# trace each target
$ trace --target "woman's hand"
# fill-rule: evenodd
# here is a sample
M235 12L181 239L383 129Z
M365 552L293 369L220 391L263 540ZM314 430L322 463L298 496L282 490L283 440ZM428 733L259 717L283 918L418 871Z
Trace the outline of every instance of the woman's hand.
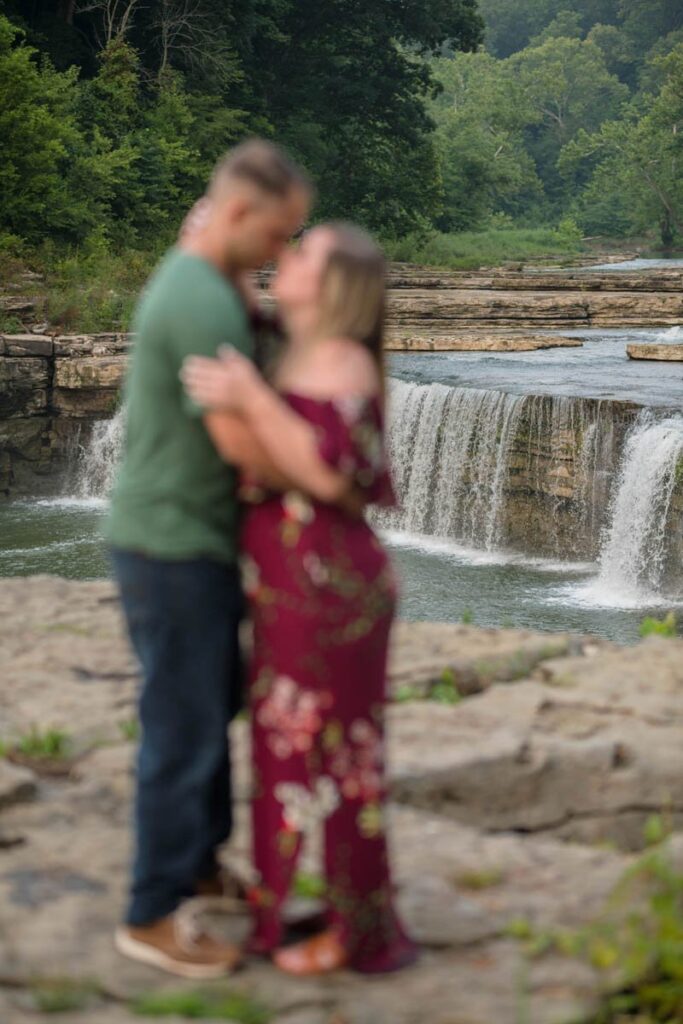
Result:
M192 400L202 408L222 411L241 412L248 406L261 389L267 386L251 361L230 346L226 345L219 350L219 358L213 359L196 356L188 357L184 362L180 376L186 391Z
M185 217L181 225L179 232L179 241L184 242L193 238L202 231L210 219L212 204L211 200L207 196L203 196L196 201Z

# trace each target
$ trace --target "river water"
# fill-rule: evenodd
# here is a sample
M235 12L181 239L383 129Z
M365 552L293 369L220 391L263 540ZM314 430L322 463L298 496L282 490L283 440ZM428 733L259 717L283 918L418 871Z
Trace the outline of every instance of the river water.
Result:
M411 434L410 487L403 480L404 512L380 523L400 575L404 618L445 621L471 617L481 626L507 625L593 633L624 642L635 642L643 615L683 606L683 590L664 586L659 575L671 526L670 497L683 450L683 365L626 361L624 347L631 340L681 341L682 330L675 328L665 331L583 331L584 348L521 353L396 354L390 358L393 415L390 436L399 479L406 468L400 465L403 431ZM580 399L627 400L649 408L637 418L616 460L610 507L595 559L581 562L562 549L551 559L536 556L531 537L528 551L507 550L499 535L496 501L500 503L509 442L521 411L534 395L554 396L550 415L576 417ZM59 498L0 504L0 575L54 573L72 578L98 578L109 572L100 533L120 442L119 422L102 424ZM586 422L582 430L597 452L601 422ZM440 504L449 514L437 516L427 508L440 485Z

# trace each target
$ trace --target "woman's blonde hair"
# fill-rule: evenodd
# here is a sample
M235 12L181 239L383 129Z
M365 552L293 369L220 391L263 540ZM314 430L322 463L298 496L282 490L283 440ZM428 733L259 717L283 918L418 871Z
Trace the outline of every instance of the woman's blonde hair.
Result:
M382 381L384 381L384 338L386 314L386 261L380 248L367 232L357 226L346 223L332 223L324 226L333 234L334 240L323 276L320 301L321 307L321 328L327 335L351 338L366 346L376 361Z

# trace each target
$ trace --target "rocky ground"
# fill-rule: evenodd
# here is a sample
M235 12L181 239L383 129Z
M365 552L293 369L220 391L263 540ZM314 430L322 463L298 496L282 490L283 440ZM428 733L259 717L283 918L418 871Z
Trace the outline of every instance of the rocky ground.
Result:
M569 636L427 624L403 624L396 631L391 671L397 701L390 708L391 841L403 915L424 949L419 965L393 977L366 979L346 973L322 981L285 979L263 962L250 962L240 974L211 990L243 997L234 1019L277 1024L566 1024L591 1020L600 997L601 979L588 963L553 953L531 958L514 933L578 927L594 919L642 844L647 818L663 810L679 829L683 821L683 640L648 640L632 650ZM36 729L65 731L72 740L69 756L38 762L25 757L0 760L0 1022L28 1024L53 1009L52 1019L70 1024L132 1024L134 999L193 988L121 959L112 947L112 933L124 903L129 848L137 672L125 642L112 585L39 578L3 580L0 586L0 737L11 743ZM225 857L238 868L248 863L246 723L234 724L239 828ZM235 937L244 934L247 922L238 916L219 921ZM456 689L464 698L453 704L430 699ZM314 848L305 869L316 872Z

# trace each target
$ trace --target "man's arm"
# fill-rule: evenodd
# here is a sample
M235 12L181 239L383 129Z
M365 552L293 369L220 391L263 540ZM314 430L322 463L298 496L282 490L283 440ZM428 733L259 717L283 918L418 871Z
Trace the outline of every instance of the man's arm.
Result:
M274 464L264 447L256 437L252 429L239 414L227 412L208 412L203 415L203 421L212 443L223 460L242 470L252 473L266 486L278 490L286 490L295 485Z

